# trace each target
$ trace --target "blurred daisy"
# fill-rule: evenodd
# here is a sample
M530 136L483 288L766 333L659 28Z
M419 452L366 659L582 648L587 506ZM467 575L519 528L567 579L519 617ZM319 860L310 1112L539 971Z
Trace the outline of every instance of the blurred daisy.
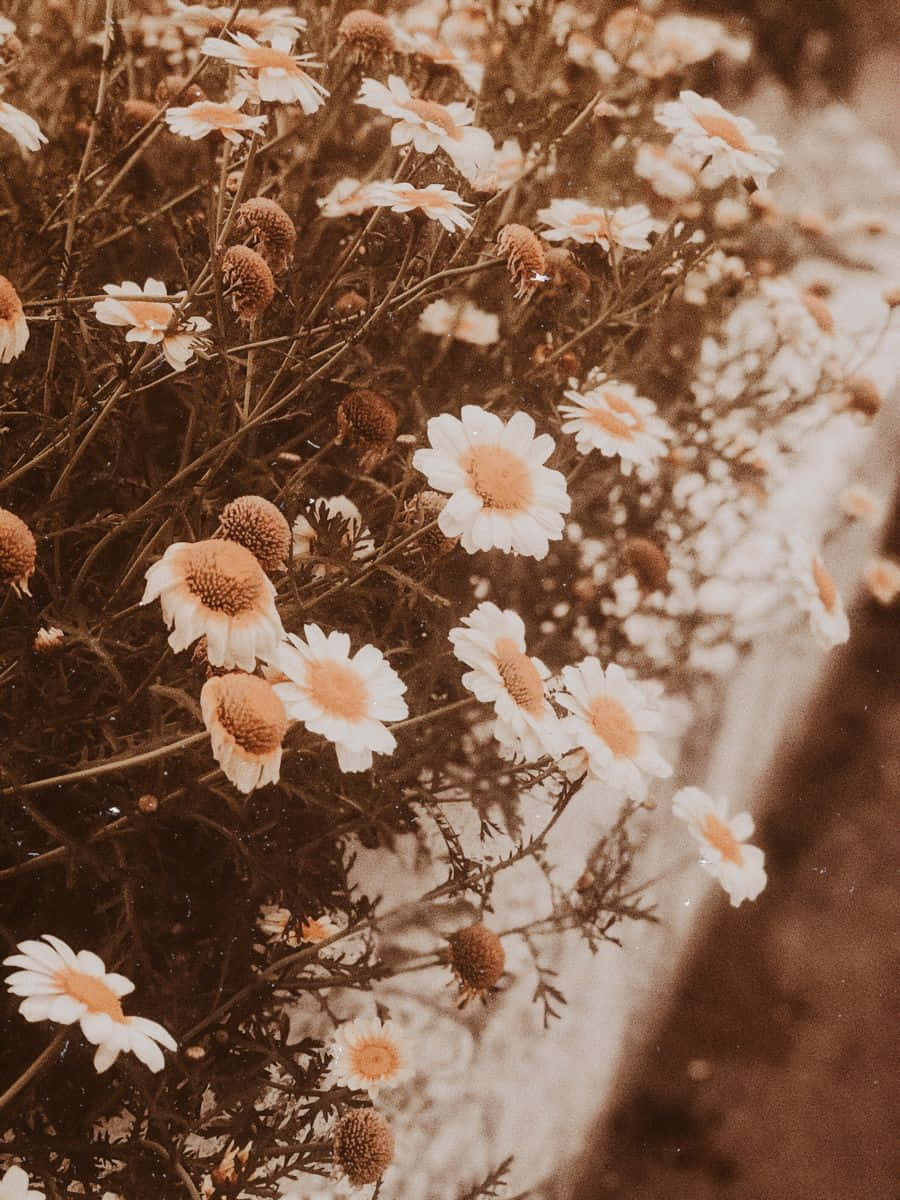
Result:
M178 0L168 0L173 21L191 36L198 37L215 30L219 32L232 17L231 29L270 41L276 38L292 39L306 28L308 22L288 7L276 7L263 11L253 8L242 8L235 14L232 6L225 5L212 8L202 5L187 5Z
M679 69L706 60L720 51L741 62L748 60L752 47L749 39L731 36L719 22L709 18L678 13L674 13L659 18L654 31L653 42L662 52L672 55L674 69Z
M343 177L334 186L326 196L319 198L316 202L323 217L334 219L350 215L358 215L373 205L369 192L369 186L362 184L357 178Z
M264 904L260 906L257 922L257 927L272 941L283 941L290 946L296 946L299 940L295 931L287 929L293 920L293 915L288 908L277 905Z
M873 527L878 527L884 519L886 508L884 501L867 487L863 484L850 484L838 496L840 508L845 515L856 520L861 520Z
M453 304L444 299L438 299L429 304L420 314L418 325L423 332L443 336L449 335L458 340L481 346L488 346L497 342L499 335L499 318L497 314L486 312L470 301Z
M0 363L8 363L18 356L24 351L30 336L27 322L19 296L12 284L5 276L0 275Z
M4 101L0 98L0 129L11 135L23 150L35 151L48 141L36 121L32 117ZM0 85L0 96L4 90Z
M165 283L148 277L142 290L135 282L125 281L119 285L105 285L106 299L94 303L92 312L101 323L129 328L125 336L126 341L161 345L164 356L174 371L184 371L202 339L196 336L210 329L209 321L200 316L188 317L179 316L176 324L176 308L166 300L158 299L167 295ZM186 294L180 291L175 297L180 300Z
M431 448L417 450L412 465L426 476L430 487L452 495L439 517L439 528L449 539L459 536L467 553L496 548L541 559L547 555L550 541L563 537L564 515L572 508L563 474L542 465L555 449L554 439L545 434L535 437L535 421L525 412L517 412L506 422L478 406L465 405L459 420L446 412L428 421L427 432Z
M658 226L643 203L617 209L607 209L591 206L577 200L564 198L552 200L549 206L538 211L538 219L549 228L542 236L549 242L571 239L581 244L598 244L608 251L611 244L634 250L647 250L651 247L647 236Z
M559 756L569 747L566 733L547 698L544 683L551 673L542 662L526 653L525 628L521 618L511 610L501 610L493 603L483 602L464 619L462 625L451 630L449 636L456 658L473 669L462 676L462 683L480 702L493 704L497 717L494 732L498 742L515 756L531 761L547 755Z
M690 161L671 146L666 147L653 142L641 142L636 155L634 166L635 174L649 182L654 192L660 197L674 201L683 200L692 195L696 188L696 173Z
M63 631L57 627L40 627L34 639L33 646L34 650L39 653L44 653L58 648L63 643L65 635Z
M45 1200L45 1193L30 1188L28 1175L21 1167L14 1165L8 1168L0 1181L0 1200Z
M134 984L122 975L106 972L104 962L95 954L84 949L76 954L63 940L46 933L41 941L29 939L18 944L19 953L4 959L4 965L18 968L5 981L12 995L25 997L18 1010L29 1022L48 1020L67 1025L78 1021L87 1040L97 1047L93 1064L99 1074L108 1069L122 1051L130 1051L154 1073L163 1069L164 1060L160 1045L170 1050L178 1048L171 1035L157 1022L136 1016L124 1016L120 999L134 990Z
M320 498L312 504L312 513L318 524L340 518L346 527L341 539L341 545L352 548L352 560L361 561L371 557L375 550L375 543L368 527L363 524L362 516L357 506L343 494L327 498ZM295 558L302 558L314 553L314 544L318 537L316 529L302 513L296 517L292 527L293 554ZM314 574L318 577L327 573L328 569L325 563L315 565Z
M764 864L764 853L757 847L745 842L753 834L754 823L750 813L743 812L729 818L727 814L727 804L723 799L717 802L699 788L690 787L678 790L673 799L673 813L688 824L690 832L701 848L700 862L706 871L719 881L729 895L732 906L738 906L745 900L755 900L765 887L767 880Z
M681 91L679 100L666 102L657 109L656 121L675 135L673 145L699 169L701 182L707 187L716 187L730 178L741 180L752 178L758 188L762 187L779 163L782 153L773 137L757 134L755 125L747 118L735 116L713 99L703 97L692 91Z
M300 930L300 936L303 941L312 944L316 944L328 940L341 932L343 927L326 914L313 918L308 918L301 923Z
M477 94L481 91L484 74L484 64L459 49L448 45L422 29L408 32L399 25L394 23L394 30L397 37L398 47L405 53L419 57L436 66L443 66L455 70L469 89Z
M882 556L876 556L868 561L863 573L864 582L870 593L879 603L885 606L891 606L900 594L900 563L890 558Z
M267 681L256 676L242 673L209 677L201 690L200 703L204 723L210 734L213 756L227 778L243 793L248 794L256 788L278 782L282 753L282 743L287 727L287 718L282 702Z
M577 746L575 768L604 783L626 798L642 801L646 798L649 778L666 778L672 774L672 768L657 751L653 735L661 729L662 721L655 698L651 696L648 687L631 681L617 664L611 664L605 669L596 657L587 657L577 666L563 667L562 675L567 691L557 693L556 700L572 714L563 721L571 740Z
M310 76L304 68L321 66L310 53L296 56L291 53L293 38L279 34L271 38L271 44L260 43L246 33L231 33L232 41L223 38L207 37L201 45L201 52L208 56L222 59L249 72L254 82L260 99L266 102L299 103L304 113L310 115L320 108L329 94L321 84Z
M437 221L449 232L459 229L468 229L472 219L462 210L472 205L463 201L458 193L438 184L431 184L418 189L409 183L398 183L384 181L368 184L367 189L370 205L389 207L393 212L406 213L416 210L421 212L427 217Z
M250 550L228 539L209 539L193 543L175 543L169 546L162 558L146 571L146 588L140 604L148 604L159 597L165 624L173 630L168 640L172 650L179 653L203 635L207 640L207 657L211 665L253 671L257 658L266 659L274 652L284 633L275 605L275 588Z
M267 119L264 115L250 115L240 111L248 98L246 94L237 94L230 101L219 103L208 100L198 101L187 106L167 108L165 115L165 120L172 132L193 140L198 140L216 131L234 144L239 144L246 133L256 134L264 132Z
M334 1035L332 1046L333 1063L332 1076L335 1084L357 1090L365 1091L374 1099L382 1089L394 1087L409 1079L413 1073L407 1046L393 1021L381 1022L375 1018L359 1018L340 1025Z
M564 395L574 403L560 405L560 412L566 420L562 426L563 433L575 433L577 450L586 455L596 448L607 457L619 456L623 475L630 475L633 467L649 468L668 451L664 440L674 436L668 425L656 415L656 407L651 401L638 395L633 385L604 380L584 394L568 389Z
M841 597L831 576L818 553L801 537L795 536L790 539L790 566L792 573L794 598L801 610L808 614L812 633L819 644L825 649L829 649L848 640L850 633L849 623Z
M371 768L373 752L390 755L396 747L396 739L382 722L401 720L409 715L403 695L407 687L374 645L365 645L351 657L349 635L335 630L327 635L316 625L309 624L304 627L305 640L291 633L267 659L287 677L287 681L276 683L273 688L283 702L289 717L301 721L311 732L319 734L335 745L339 768L345 772L358 772Z

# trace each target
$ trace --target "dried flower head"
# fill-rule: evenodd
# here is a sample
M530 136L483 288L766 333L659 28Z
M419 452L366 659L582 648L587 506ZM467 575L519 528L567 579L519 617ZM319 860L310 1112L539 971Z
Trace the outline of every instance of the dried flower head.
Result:
M352 1186L358 1187L377 1182L393 1160L395 1144L393 1132L386 1120L373 1107L348 1111L337 1123L332 1134L332 1146L335 1165L346 1177Z
M123 127L132 130L140 129L155 118L157 111L157 106L151 101L140 98L127 98L121 105L120 111Z
M874 418L880 410L882 402L882 398L879 390L875 384L868 376L849 376L843 383L844 391L845 405L847 409L868 419Z
M253 245L275 273L284 270L291 261L296 241L296 229L288 214L276 201L263 197L255 197L244 202L239 208L236 226L239 233L251 235Z
M29 331L23 308L17 292L9 280L0 274L0 363L7 363L22 353L29 339Z
M401 520L404 531L408 534L416 530L423 531L412 546L407 549L407 555L418 555L427 559L438 557L449 552L458 544L458 538L448 538L440 529L436 523L447 502L447 497L433 490L425 489L414 497L404 502L401 512Z
M498 234L497 243L500 253L506 257L508 270L512 281L516 286L516 299L528 299L540 284L546 282L548 278L545 248L539 237L527 227L520 224L512 223L504 226Z
M387 455L397 435L398 420L396 411L391 403L378 393L362 388L353 390L342 399L337 410L337 444L345 443L356 450L361 468L368 471Z
M505 951L498 935L479 922L458 931L448 939L450 947L450 966L460 986L460 1004L464 1004L471 998L482 997L496 986L503 974L505 967Z
M172 74L164 77L158 82L155 91L155 98L160 105L164 104L169 105L177 102L183 105L189 105L204 101L208 98L204 90L195 82L189 83L186 76Z
M4 508L0 507L0 583L11 585L18 595L24 592L30 596L29 581L35 569L36 563L36 542L28 526L16 515Z
M159 801L157 797L150 793L145 793L139 797L137 804L139 811L146 815L150 815L158 811L159 807Z
M275 293L274 277L268 264L260 254L246 246L238 245L227 250L222 262L222 278L225 285L231 292L232 307L242 320L249 321L261 315L271 303Z
M236 498L227 504L220 514L217 537L224 537L245 547L252 552L266 572L285 570L291 552L291 531L287 520L276 506L264 498L256 495L247 495Z
M57 627L41 627L36 634L33 645L35 651L41 653L51 651L59 647L62 643L64 639L64 632Z
M669 564L666 556L656 543L646 538L637 537L629 539L624 548L624 556L626 564L637 579L642 589L647 592L662 590L667 587Z
M352 318L366 311L368 307L368 301L354 289L342 294L335 302L333 308L335 315L342 319Z
M396 49L396 40L393 28L383 16L366 9L354 9L345 15L338 28L338 40L354 64L369 66L380 60L388 61Z
M243 793L249 793L258 787L277 782L279 776L283 738L288 726L284 706L269 682L257 676L238 672L207 679L201 692L201 709L206 727L210 733L214 757L228 779Z

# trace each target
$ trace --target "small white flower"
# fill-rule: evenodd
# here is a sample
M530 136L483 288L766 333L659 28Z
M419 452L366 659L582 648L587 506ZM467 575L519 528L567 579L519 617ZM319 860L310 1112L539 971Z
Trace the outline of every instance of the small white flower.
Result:
M649 400L638 395L633 386L602 378L599 383L584 394L569 389L564 395L574 403L560 406L560 412L566 419L562 427L563 433L575 433L578 451L586 455L596 448L607 457L619 456L623 475L630 475L634 467L649 468L668 451L664 441L673 437L673 431L656 413L655 405Z
M707 59L720 51L739 61L747 61L752 47L748 39L731 36L717 21L703 17L674 13L662 17L656 24L653 39L661 52L670 54L674 60L674 69L679 70Z
M0 1200L45 1200L45 1194L41 1191L30 1188L28 1175L21 1167L14 1165L7 1169L0 1181Z
M497 314L486 312L470 301L465 300L454 304L444 299L438 299L429 304L420 314L418 325L423 332L443 336L449 335L458 340L475 345L486 346L496 343L499 336L499 318Z
M507 422L477 406L465 405L459 419L446 412L428 421L427 431L431 448L416 451L412 465L426 476L431 488L452 495L439 517L439 528L449 538L459 537L467 553L496 548L541 559L547 555L550 541L563 537L564 518L571 508L564 475L542 465L555 449L554 439L545 434L535 437L535 424L530 415L517 411Z
M397 1086L410 1078L413 1074L408 1047L392 1021L381 1022L375 1018L359 1018L340 1025L334 1035L332 1046L333 1061L332 1076L335 1083L356 1090L364 1090L374 1099L383 1089Z
M647 236L659 227L644 204L638 204L623 208L609 209L589 205L575 199L559 198L551 201L549 206L538 211L538 219L549 228L541 235L549 242L571 239L581 244L598 244L608 251L611 244L643 252L651 247Z
M696 173L690 161L671 146L665 147L653 142L641 142L635 158L634 169L636 175L647 180L657 195L673 201L683 200L692 195L696 189Z
M48 140L41 130L37 122L29 115L4 101L0 99L0 129L11 135L23 150L35 151L40 149L42 144L46 144ZM0 86L0 95L4 91Z
M325 196L317 199L317 204L323 217L331 219L340 218L349 215L358 215L375 204L369 194L369 186L361 184L358 179L350 177L342 177Z
M264 133L267 118L263 115L250 115L240 111L248 98L244 93L235 95L230 101L219 103L207 100L199 101L187 106L168 107L165 114L165 120L172 132L192 140L198 140L216 131L234 144L240 144L245 133Z
M305 640L290 633L268 660L287 677L287 681L274 683L274 690L284 703L288 716L302 722L311 732L319 734L335 745L340 770L347 772L365 771L372 767L372 753L392 754L397 742L383 722L401 720L409 715L403 695L407 687L374 645L365 645L350 657L350 637L345 633L334 631L327 635L316 625L309 624L304 627Z
M108 1069L122 1051L130 1051L154 1073L164 1069L164 1058L159 1045L173 1051L178 1047L170 1034L158 1023L138 1016L124 1016L120 999L134 990L134 984L122 975L107 972L103 961L95 954L84 949L76 954L63 940L46 933L41 941L29 939L18 944L19 953L4 959L4 965L18 968L5 980L12 995L24 997L18 1011L30 1022L48 1020L67 1025L79 1022L85 1038L98 1048L93 1059L98 1074Z
M495 736L504 748L518 758L535 760L546 755L559 756L568 748L568 738L547 697L544 682L551 673L540 660L527 654L524 623L512 610L501 610L493 603L483 602L449 633L455 656L472 669L461 677L463 684L480 702L493 704L497 718L494 729Z
M193 356L196 345L203 343L198 335L210 329L210 322L202 317L180 317L175 325L176 309L168 300L158 299L167 295L165 283L148 277L143 288L130 280L118 285L105 285L106 299L94 303L92 311L99 322L114 326L129 327L125 336L126 341L161 345L162 352L174 371L184 371ZM178 299L184 298L184 292L176 294Z
M249 72L261 100L265 102L299 103L304 113L309 116L320 108L329 94L325 88L308 74L305 68L321 66L310 53L296 56L291 53L293 39L279 34L272 37L271 44L260 43L245 33L231 33L233 41L214 37L206 38L201 45L201 53L220 58Z
M395 183L391 181L379 181L367 185L370 206L388 207L396 213L406 213L416 210L437 221L449 232L470 227L471 219L462 209L473 206L461 199L458 193L436 183L419 189L408 183Z
M817 642L825 649L829 649L848 640L850 633L849 623L841 597L831 576L818 553L800 536L794 536L789 541L794 598L800 609L809 615L810 627Z
M700 862L706 871L719 881L729 895L732 906L738 907L743 901L756 899L766 886L767 878L764 866L764 853L757 847L745 842L753 834L754 823L750 813L743 812L729 818L727 814L727 803L723 800L716 802L698 787L688 787L678 791L673 798L673 813L688 824L690 832L701 848Z
M656 121L675 135L673 144L700 172L700 179L705 187L716 187L730 178L743 180L750 177L760 189L778 165L782 153L773 137L758 134L754 125L749 119L732 114L713 99L703 97L692 91L682 91L678 101L668 101L657 109Z
M852 484L842 490L838 498L840 507L843 513L850 518L863 521L872 527L877 527L881 525L885 514L885 504L882 498L878 496L863 484Z

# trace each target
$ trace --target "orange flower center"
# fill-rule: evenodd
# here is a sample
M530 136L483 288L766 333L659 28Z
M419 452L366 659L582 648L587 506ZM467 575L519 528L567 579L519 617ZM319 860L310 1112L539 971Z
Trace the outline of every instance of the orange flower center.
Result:
M224 676L221 686L216 714L224 729L233 736L237 744L249 756L262 758L272 754L281 746L287 723L282 702L266 681L250 675Z
M233 617L250 613L259 606L263 588L263 576L256 560L249 551L237 544L221 541L211 547L207 544L196 543L190 546L184 574L186 587L206 608Z
M528 465L519 457L503 447L491 445L473 448L461 463L468 476L469 484L486 509L510 514L525 511L533 498L533 488Z
M727 826L713 812L708 812L705 816L701 831L702 835L711 846L718 850L723 859L738 866L742 865L743 859L740 844Z
M302 74L291 54L265 45L259 45L250 47L240 47L247 68L259 71L265 69L281 69L293 75Z
M104 1013L117 1023L125 1023L125 1018L119 999L107 984L100 978L68 968L55 973L54 980L62 990L76 1000L84 1003L91 1012Z
M361 721L367 715L369 698L365 683L350 666L330 661L307 663L306 687L313 701L329 714L353 722Z
M391 1076L400 1066L400 1056L395 1046L390 1041L369 1039L359 1043L351 1048L351 1062L353 1073L367 1080L376 1080Z
M0 276L0 322L13 322L17 320L24 314L19 297L12 285L4 276Z
M171 321L174 315L174 310L170 304L162 302L144 301L125 301L125 306L128 310L136 327L154 327L158 329L165 329Z
M832 613L835 609L837 601L837 589L830 575L819 558L815 557L812 563L812 574L821 602L828 613Z
M602 399L607 407L590 408L585 415L588 421L612 436L627 441L633 440L635 434L644 431L644 423L628 402L612 391L602 393ZM625 415L629 420L623 419L616 413Z
M585 211L572 218L570 223L573 227L589 229L598 237L606 237L609 232L609 224L605 213L594 211Z
M711 137L716 137L724 141L727 145L736 150L745 151L750 148L744 136L733 120L717 114L701 113L692 113L694 118Z
M616 757L633 758L639 747L639 735L629 714L621 703L609 696L599 696L592 701L588 710L591 727L594 733L606 743Z
M433 101L417 98L412 98L400 105L405 109L421 119L421 120L440 127L448 135L456 140L460 139L462 135L448 110L443 106Z
M198 102L190 106L188 116L192 119L205 123L216 129L240 129L244 127L246 122L246 116L229 105L210 102Z
M440 193L433 192L426 189L407 188L402 190L399 199L403 201L409 201L422 207L435 209L448 207L450 203L447 197Z
M517 705L533 716L539 716L543 709L544 699L544 688L542 679L535 665L528 655L519 650L514 640L509 638L499 638L495 645L495 661L503 683L508 693Z
M324 927L321 921L315 919L311 919L301 924L301 935L304 940L310 942L320 942L331 936L330 932Z

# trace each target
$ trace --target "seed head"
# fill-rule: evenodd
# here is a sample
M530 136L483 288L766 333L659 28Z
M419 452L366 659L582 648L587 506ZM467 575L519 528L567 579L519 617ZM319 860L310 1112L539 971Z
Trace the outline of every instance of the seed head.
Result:
M629 539L624 548L624 556L626 564L637 579L642 589L648 593L667 588L669 566L668 559L658 545L649 539L637 537Z
M205 91L196 83L188 83L187 77L173 74L164 77L159 81L155 90L155 98L159 104L187 106L207 99Z
M338 38L353 63L368 66L380 60L387 61L394 54L396 43L394 32L388 21L384 17L365 9L355 9L346 14L338 27Z
M347 394L340 403L337 410L338 444L345 443L356 450L361 467L367 471L383 459L393 444L397 434L398 420L396 410L383 396L367 389L357 389Z
M499 936L479 922L454 933L449 939L450 949L450 965L460 985L461 1004L465 1004L470 998L483 995L499 982L505 967L505 953Z
M851 376L844 381L844 385L846 400L846 408L869 419L875 418L880 409L882 401L880 392L872 380L865 376Z
M157 797L149 792L141 796L137 802L139 811L146 815L150 815L158 811L159 805L159 801Z
M393 1160L395 1145L393 1131L385 1119L373 1107L350 1110L337 1122L332 1135L332 1144L334 1161L353 1187L358 1187L377 1182Z
M291 261L296 241L296 230L289 216L276 201L262 197L255 197L244 202L239 208L236 228L239 233L251 235L254 246L275 273L285 269Z
M252 495L245 495L232 500L220 513L217 535L241 544L253 553L265 571L270 572L285 569L291 551L291 529L286 519L277 507L263 497Z
M275 282L269 265L260 254L246 246L236 245L227 250L222 263L222 278L225 285L231 292L232 307L242 320L249 321L262 314L270 304L275 295Z
M28 584L36 565L36 542L27 525L19 517L0 506L0 583L11 585L19 596L22 591L31 596Z
M525 226L513 223L502 227L497 238L497 247L506 258L511 281L517 285L515 295L517 299L529 299L547 272L546 252L542 242L534 232Z

